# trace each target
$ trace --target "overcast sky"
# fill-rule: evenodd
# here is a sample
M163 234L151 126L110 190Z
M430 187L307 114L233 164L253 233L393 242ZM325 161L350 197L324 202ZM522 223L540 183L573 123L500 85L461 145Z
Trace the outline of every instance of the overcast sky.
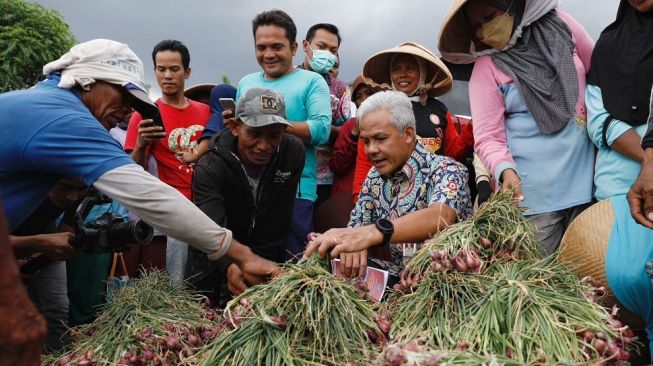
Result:
M245 74L260 70L255 58L251 25L252 18L261 11L277 8L286 11L294 20L298 29L299 51L294 60L295 65L302 61L301 41L312 24L323 22L333 23L339 27L343 40L340 50L341 63L340 78L348 83L361 71L364 61L374 53L406 41L417 41L437 53L437 35L451 0L335 0L313 1L287 0L188 0L184 1L158 0L38 0L46 7L58 10L70 26L77 39L81 42L96 38L107 38L126 43L142 58L146 69L146 78L153 86L153 96L160 95L152 71L151 50L158 41L169 38L177 39L185 43L190 50L192 74L186 86L206 82L219 83L226 74L234 85ZM595 40L602 29L614 19L620 0L563 0L561 7L578 20Z

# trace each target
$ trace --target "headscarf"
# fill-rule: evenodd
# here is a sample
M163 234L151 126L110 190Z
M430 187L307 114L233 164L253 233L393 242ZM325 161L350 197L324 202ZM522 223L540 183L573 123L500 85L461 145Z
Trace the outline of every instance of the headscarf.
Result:
M574 115L579 93L578 86L578 77L573 57L575 47L571 31L564 21L558 17L555 10L552 10L522 30L522 35L514 46L506 50L492 54L491 58L497 67L513 79L528 109L542 133L548 135L557 133L565 127Z
M425 84L427 71L426 68L425 61L419 57L412 55L408 55L413 57L418 66L419 70L419 80L418 85L415 90L411 92L407 95L411 101L424 103L428 95L428 90L425 89ZM391 74L396 58L401 54L394 54L391 59L389 70ZM390 74L390 79L392 83L393 90L397 90L391 75Z
M60 80L58 87L68 89L78 85L86 90L98 79L106 82L123 86L127 83L131 83L143 91L147 90L144 78L143 63L133 51L125 44L110 40L96 39L75 45L65 54L58 59L47 64L43 68L43 74L48 75L54 72L60 72Z
M59 72L60 76L58 87L65 89L70 89L78 85L85 90L89 90L92 84L98 80L122 86L136 98L133 103L133 107L143 114L151 115L159 112L156 106L150 99L146 92L147 88L144 78L143 64L139 57L125 44L105 39L95 39L74 46L58 59L47 64L43 68L43 74L48 75Z
M649 112L649 100L653 78L653 11L642 13L633 8L626 0L622 0L618 10L616 20L603 31L594 48L588 80L588 84L600 86L602 94L603 104L612 117L632 125L640 125L645 123Z

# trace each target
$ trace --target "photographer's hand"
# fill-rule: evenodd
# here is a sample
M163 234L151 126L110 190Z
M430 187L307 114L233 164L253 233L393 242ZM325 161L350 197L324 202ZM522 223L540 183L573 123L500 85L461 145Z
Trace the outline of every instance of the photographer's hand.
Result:
M74 257L79 253L69 243L74 236L71 232L61 232L60 233L44 234L37 235L37 239L39 240L39 251L49 258L56 261L67 260Z

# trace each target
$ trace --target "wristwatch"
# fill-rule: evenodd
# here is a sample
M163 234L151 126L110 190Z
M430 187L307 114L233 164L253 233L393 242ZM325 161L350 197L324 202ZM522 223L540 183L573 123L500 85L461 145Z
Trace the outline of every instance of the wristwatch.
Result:
M376 220L375 225L376 229L380 231L383 235L383 240L381 244L383 246L389 244L391 238L394 232L394 226L391 221L384 218L380 218Z

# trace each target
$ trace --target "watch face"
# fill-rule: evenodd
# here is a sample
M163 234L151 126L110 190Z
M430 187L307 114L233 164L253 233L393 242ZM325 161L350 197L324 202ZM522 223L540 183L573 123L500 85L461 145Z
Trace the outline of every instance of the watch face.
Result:
M380 229L385 232L389 232L393 231L394 228L392 222L386 219L378 219L377 222L377 224Z

